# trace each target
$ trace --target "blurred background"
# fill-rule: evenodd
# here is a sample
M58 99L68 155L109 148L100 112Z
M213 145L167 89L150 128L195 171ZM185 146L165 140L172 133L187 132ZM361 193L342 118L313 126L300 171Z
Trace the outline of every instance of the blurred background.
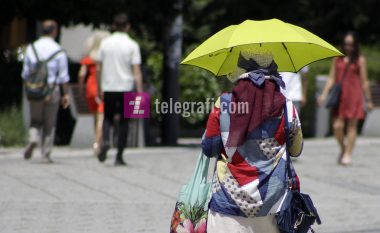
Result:
M246 19L258 20L276 18L305 28L338 47L344 33L349 30L356 31L359 36L362 52L367 59L369 76L375 105L379 106L380 93L378 84L380 80L380 39L378 13L380 1L372 0L348 0L344 1L322 0L318 1L306 0L282 1L269 0L264 1L202 0L175 0L153 1L119 0L108 1L104 0L2 0L0 10L0 146L19 146L25 142L25 134L22 103L22 83L20 75L25 46L40 36L41 20L48 18L55 19L60 25L59 42L67 52L70 62L70 71L72 94L74 101L74 109L66 110L61 109L59 115L56 144L63 145L72 144L76 126L79 118L88 114L84 103L76 92L79 62L85 51L85 40L96 30L109 30L113 15L120 12L128 12L132 25L131 36L139 42L143 58L143 67L145 90L151 94L153 99L178 99L182 101L203 101L207 98L215 97L230 87L230 83L225 79L217 79L206 71L186 66L179 66L180 58L173 55L173 51L182 51L183 56L187 54L200 43L217 31L231 24L237 24ZM189 117L175 116L168 117L156 114L152 111L152 117L146 121L144 144L149 146L160 144L176 144L179 137L200 137L204 128L207 114L193 114ZM316 107L315 100L319 85L316 78L328 74L332 60L324 60L310 65L308 93L308 102L302 113L303 128L305 137L329 136L329 120L328 113ZM134 140L128 144L139 145ZM318 113L324 116L316 120Z

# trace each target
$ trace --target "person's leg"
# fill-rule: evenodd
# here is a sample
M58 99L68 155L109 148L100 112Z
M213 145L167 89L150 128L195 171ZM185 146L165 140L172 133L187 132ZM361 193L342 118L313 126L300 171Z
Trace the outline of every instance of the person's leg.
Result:
M334 118L333 121L333 131L336 139L340 148L340 152L339 163L341 158L345 152L344 136L344 119L340 118Z
M52 162L50 158L50 155L54 144L55 128L56 128L57 116L59 108L60 102L60 97L59 90L60 89L56 88L53 92L50 100L44 103L43 114L43 127L42 131L41 150L42 152L43 160L47 162Z
M29 159L32 157L34 149L37 145L40 140L40 132L42 124L42 116L43 102L41 101L29 101L30 124L29 130L29 134L28 143L25 149L24 154L24 159Z
M115 164L118 165L125 165L125 163L123 159L123 153L126 146L127 141L128 129L128 123L129 123L128 119L124 118L124 94L125 93L121 92L117 94L117 110L119 117L118 137L117 146L117 152Z
M99 112L95 114L95 137L94 150L96 151L101 144L102 136L102 129L104 116L103 113Z
M346 150L342 159L342 163L346 165L350 164L353 150L356 140L357 136L357 132L358 120L356 119L350 119L348 120L347 129L347 145Z
M112 92L104 92L104 117L102 125L102 139L101 146L99 151L98 158L100 162L104 162L106 158L107 151L108 151L111 145L110 138L111 140L111 135L110 135L112 124L113 126L113 117L115 113L115 103L114 96Z
M123 164L124 166L123 153L125 148L126 148L129 122L128 119L121 118L119 122L118 140L117 144L117 148L116 163L119 162Z

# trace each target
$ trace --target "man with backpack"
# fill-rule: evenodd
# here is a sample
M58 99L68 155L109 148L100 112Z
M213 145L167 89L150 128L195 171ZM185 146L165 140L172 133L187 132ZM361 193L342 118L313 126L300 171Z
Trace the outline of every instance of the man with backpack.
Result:
M42 162L48 163L52 162L50 156L54 141L55 127L60 102L66 109L69 105L69 100L67 83L69 82L68 65L67 57L59 44L55 41L58 31L58 26L56 22L52 20L45 20L42 24L42 36L36 41L27 47L24 60L22 75L26 95L29 102L30 110L30 118L29 141L24 153L24 159L30 159L37 144L41 144Z

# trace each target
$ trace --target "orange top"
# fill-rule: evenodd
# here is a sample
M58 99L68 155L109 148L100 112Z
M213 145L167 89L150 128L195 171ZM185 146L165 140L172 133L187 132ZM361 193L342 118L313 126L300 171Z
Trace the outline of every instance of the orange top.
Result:
M97 85L98 87L96 75L97 73L96 68L96 64L94 60L88 56L85 56L80 62L80 64L85 65L87 68L87 74L86 91L86 98L95 98L97 94Z

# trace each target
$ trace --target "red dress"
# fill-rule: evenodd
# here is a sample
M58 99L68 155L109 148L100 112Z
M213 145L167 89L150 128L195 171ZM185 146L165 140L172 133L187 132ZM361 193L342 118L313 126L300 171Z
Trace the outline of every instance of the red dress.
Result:
M92 113L103 113L104 111L104 104L102 103L98 104L95 100L97 96L97 82L96 73L97 75L96 64L94 60L92 60L88 55L81 60L80 64L85 65L87 68L87 72L86 93L86 98L89 110Z
M346 76L342 83L342 91L339 104L334 112L334 116L345 119L364 119L365 114L364 107L364 95L362 85L362 81L360 75L360 67L358 61L350 64L346 73ZM335 78L336 82L343 80L343 74L347 63L344 60L344 58L337 58L335 61Z

